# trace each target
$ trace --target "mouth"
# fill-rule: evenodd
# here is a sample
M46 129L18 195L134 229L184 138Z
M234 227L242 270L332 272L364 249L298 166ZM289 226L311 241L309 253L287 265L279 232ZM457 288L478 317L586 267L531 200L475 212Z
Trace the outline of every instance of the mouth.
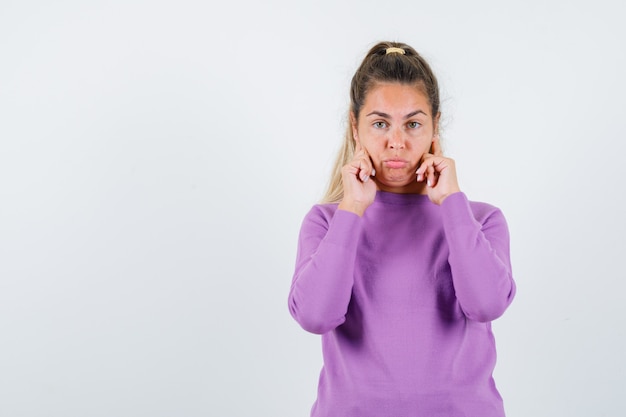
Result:
M382 161L384 166L391 169L399 169L404 168L408 166L408 161L405 160L400 158L391 158Z

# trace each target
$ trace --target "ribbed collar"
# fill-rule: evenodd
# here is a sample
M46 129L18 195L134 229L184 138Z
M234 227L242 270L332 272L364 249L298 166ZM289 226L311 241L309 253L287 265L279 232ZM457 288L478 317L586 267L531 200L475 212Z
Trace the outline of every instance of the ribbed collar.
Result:
M375 201L376 202L384 204L403 205L409 205L419 203L419 204L430 203L428 195L424 194L406 194L396 193L381 191L377 191Z

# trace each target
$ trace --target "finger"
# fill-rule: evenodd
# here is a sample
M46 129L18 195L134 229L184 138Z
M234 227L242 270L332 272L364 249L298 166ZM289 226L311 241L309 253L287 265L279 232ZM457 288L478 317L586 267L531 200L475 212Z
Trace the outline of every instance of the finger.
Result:
M370 169L369 175L371 176L375 176L376 172L374 168L374 163L371 157L365 148L363 148L364 155L368 162Z
M374 170L370 158L364 155L358 159L359 177L363 183L364 182L368 181L370 176L374 175Z
M417 181L420 182L424 180L424 173L427 167L426 163L422 162L418 168L416 172L417 177Z
M358 167L360 171L359 174L359 178L364 182L368 180L370 176L375 176L375 171L373 161L368 153L366 148L362 147L358 141L357 143L358 148L358 152L359 153L355 154L355 159L358 159L359 163Z
M443 153L440 140L438 135L435 135L435 137L432 144L432 153L436 156L443 156Z
M421 182L424 180L423 167L424 166L422 163L416 172L416 178L417 182Z
M427 153L423 155L421 163L416 172L417 177L417 181L419 182L423 181L426 177L425 175L427 170L429 166L432 162L432 158L433 154Z
M362 147L353 157L351 161L346 165L346 169L348 167L350 168L345 172L356 176L360 181L365 182L375 173L372 164L371 160L366 154Z
M355 151L358 152L360 152L364 150L363 146L361 145L360 141L356 141Z
M363 158L370 159L369 155L366 149L361 145L357 141L354 152L353 159L359 159Z
M369 153L364 147L359 144L358 150L359 156L362 156L370 161L370 164L373 165L372 158L371 158Z
M427 170L427 185L431 187L432 187L436 186L437 180L436 176L436 172L434 164L430 165Z

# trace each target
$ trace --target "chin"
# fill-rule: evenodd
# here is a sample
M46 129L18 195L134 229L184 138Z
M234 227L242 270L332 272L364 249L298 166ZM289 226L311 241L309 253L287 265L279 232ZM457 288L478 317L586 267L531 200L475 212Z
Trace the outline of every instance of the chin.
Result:
M395 186L404 186L408 185L416 180L416 176L413 171L409 172L401 173L396 173L392 175L387 174L382 177L383 181L387 184Z
M412 185L413 183L417 184L416 179L414 178L409 178L404 177L400 178L377 178L377 183L382 186L390 188L403 188Z

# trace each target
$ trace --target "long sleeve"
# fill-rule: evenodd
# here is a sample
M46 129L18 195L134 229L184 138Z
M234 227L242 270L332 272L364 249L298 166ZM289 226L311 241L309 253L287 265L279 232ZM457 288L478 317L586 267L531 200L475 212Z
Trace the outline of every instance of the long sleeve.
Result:
M344 322L351 296L354 279L354 265L361 228L361 218L355 214L346 211L330 209L330 206L315 206L305 217L300 232L295 270L288 300L290 312L297 322L307 331L318 334L323 334L335 328Z
M511 271L509 248L509 235L507 225L503 215L498 209L485 205L478 206L474 211L464 193L459 192L447 197L441 205L444 228L449 250L449 260L456 297L462 310L469 319L481 322L491 321L501 316L512 301L516 290Z

